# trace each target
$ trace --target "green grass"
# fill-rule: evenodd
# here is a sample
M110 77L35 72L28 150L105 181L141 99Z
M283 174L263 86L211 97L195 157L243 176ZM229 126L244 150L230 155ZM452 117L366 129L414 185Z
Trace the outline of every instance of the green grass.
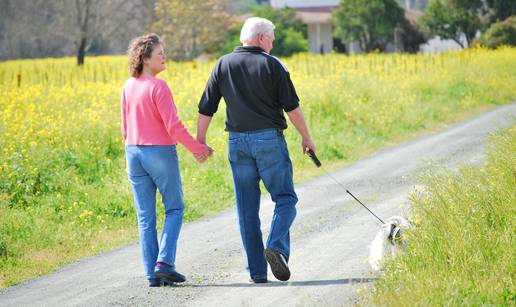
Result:
M49 272L64 264L137 241L137 227L130 186L126 178L123 146L119 125L119 94L126 77L126 57L88 58L85 67L77 68L73 58L1 62L0 67L0 191L0 287L6 287ZM350 57L342 55L299 55L283 60L291 73L321 159L328 169L335 169L381 149L442 127L487 109L516 100L516 48L507 48L493 51L475 49L432 56L420 55L363 55ZM188 222L232 206L233 202L231 178L227 160L226 135L223 131L225 110L222 105L208 132L208 142L216 151L212 160L199 166L190 154L180 147L179 154L186 206L185 221ZM166 80L172 89L181 117L190 130L194 131L197 112L196 106L213 63L171 63L160 77ZM286 133L297 182L322 174L300 150L300 139L292 125ZM159 205L159 221L163 219L163 208Z
M440 169L434 170L423 176L424 190L412 193L410 201L415 227L406 233L409 244L403 255L388 262L385 273L375 284L369 303L385 306L440 306L444 305L491 306L516 306L516 124L491 136L487 152L488 158L482 166L463 165L459 171Z

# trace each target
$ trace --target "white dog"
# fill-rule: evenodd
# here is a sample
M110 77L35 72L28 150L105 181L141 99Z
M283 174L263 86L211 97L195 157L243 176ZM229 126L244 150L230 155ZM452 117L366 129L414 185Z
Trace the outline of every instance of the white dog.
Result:
M402 231L411 227L411 224L406 220L399 216L394 216L387 219L385 224L382 225L381 228L370 246L370 252L369 263L374 271L379 271L383 259L387 256L393 256L398 253L399 247L405 245L402 236Z

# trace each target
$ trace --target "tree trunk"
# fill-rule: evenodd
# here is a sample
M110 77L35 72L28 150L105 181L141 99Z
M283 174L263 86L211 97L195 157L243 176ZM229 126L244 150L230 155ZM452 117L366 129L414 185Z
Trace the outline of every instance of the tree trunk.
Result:
M88 25L90 18L90 11L92 3L91 0L87 0L83 3L78 0L76 0L76 4L78 23L81 38L78 45L77 64L79 66L84 65L84 60L87 46L88 30Z
M460 38L458 39L454 37L454 38L451 39L456 42L463 50L465 47L461 41L460 42Z
M359 45L361 50L359 51L364 52L368 52L367 47L368 49L368 43L366 37L363 35L362 35L359 40Z
M77 65L80 66L84 64L84 61L86 49L86 45L87 41L85 37L83 37L80 42L78 50L77 59Z
M474 40L476 35L476 30L475 32L470 34L469 36L467 35L465 35L466 39L467 46L466 46L467 48L471 47L471 45Z

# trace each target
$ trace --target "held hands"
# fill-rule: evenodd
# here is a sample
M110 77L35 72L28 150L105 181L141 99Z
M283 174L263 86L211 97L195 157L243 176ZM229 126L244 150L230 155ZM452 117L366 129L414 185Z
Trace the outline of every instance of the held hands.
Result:
M214 150L210 147L207 145L206 144L204 152L199 154L193 154L196 159L199 163L202 163L206 161L209 157L213 155Z

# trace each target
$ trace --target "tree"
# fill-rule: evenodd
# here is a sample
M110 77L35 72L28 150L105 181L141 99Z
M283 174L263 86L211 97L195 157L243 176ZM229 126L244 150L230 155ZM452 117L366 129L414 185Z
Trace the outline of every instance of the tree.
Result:
M74 43L77 49L77 65L83 65L86 52L90 50L94 45L94 43L100 44L104 40L109 41L119 30L122 26L127 27L130 22L136 19L140 16L148 14L148 4L143 0L135 0L131 1L117 0L104 1L100 0L65 0L63 3L63 12L67 18L64 22L67 34L75 38ZM146 29L142 27L137 35L141 35Z
M240 32L243 25L243 23L236 23L227 30L225 37L224 42L222 46L216 53L217 57L227 54L233 51L235 47L239 46L241 45L240 40Z
M490 48L496 48L503 45L516 46L516 16L512 16L503 21L496 23L492 24L482 35L479 40L479 43Z
M60 15L56 13L59 11L57 3L43 0L24 1L4 0L0 0L0 59L19 58L24 58L33 57L38 54L55 54L59 56L63 55L59 50L63 49L63 40L64 36L54 29L60 29L60 22L53 17Z
M10 1L8 0L1 0L0 3L0 42L6 41L7 37L7 33L6 29L8 25L7 21L10 14ZM5 48L0 48L0 53L4 53L6 51L2 50Z
M76 55L78 64L84 63L84 54L108 54L125 52L130 39L145 32L152 19L155 0L112 0L108 1L94 0L0 0L0 59L69 56Z
M332 17L335 30L334 35L344 41L357 41L363 51L369 52L375 49L384 50L387 43L394 36L394 30L404 22L404 11L395 0L341 0L339 8L333 13Z
M231 13L240 15L243 14L250 12L254 6L259 5L254 1L256 0L228 0L230 4L230 11Z
M431 0L421 18L421 23L429 33L440 36L441 38L452 39L463 48L470 46L478 30L482 29L483 25L480 17L485 7L482 0ZM460 38L464 35L466 39L466 45Z
M85 0L83 1L79 0L74 1L77 16L77 20L78 38L77 65L84 65L84 59L87 47L88 39L89 35L88 30L88 26L91 26L90 21L96 15L92 15L92 0Z
M489 22L497 22L502 21L511 16L516 15L516 1L512 0L513 1L507 0L486 0L488 8L488 12Z
M166 44L166 51L169 56L176 60L190 60L197 57L203 53L211 53L221 48L225 38L224 34L233 23L231 16L227 13L228 7L228 3L224 0L159 0L156 5L155 11L156 21L151 28L156 32L161 33Z
M420 45L426 42L428 38L425 35L419 28L416 22L413 18L408 18L406 13L406 18L400 27L396 29L396 34L399 38L402 44L404 52L415 53L419 52Z
M308 50L307 31L306 25L297 17L295 10L290 8L274 9L269 6L263 5L254 8L252 12L253 16L265 18L271 21L275 26L275 38L274 47L271 52L274 54L281 56L289 56L295 53L306 51Z

